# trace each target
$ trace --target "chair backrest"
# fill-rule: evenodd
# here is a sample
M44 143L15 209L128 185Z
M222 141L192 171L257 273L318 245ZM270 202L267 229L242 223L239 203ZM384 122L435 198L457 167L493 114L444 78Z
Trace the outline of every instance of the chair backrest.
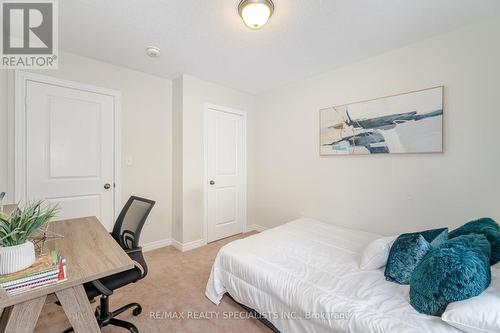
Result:
M139 238L144 224L151 210L155 204L155 201L135 196L131 196L120 213L114 226L112 233L113 238L118 242L123 249L136 249L139 245Z

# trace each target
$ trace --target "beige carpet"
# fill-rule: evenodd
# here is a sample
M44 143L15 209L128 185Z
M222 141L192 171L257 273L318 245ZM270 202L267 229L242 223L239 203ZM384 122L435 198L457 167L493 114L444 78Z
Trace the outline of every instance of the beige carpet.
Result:
M145 279L116 291L110 298L111 309L115 309L130 302L138 302L144 307L141 316L133 317L130 310L122 314L118 318L134 323L139 329L141 333L162 332L271 332L266 326L254 319L222 319L224 312L239 312L243 309L226 296L218 307L205 298L204 292L207 280L209 276L212 264L220 247L233 240L251 235L253 233L247 233L222 240L194 250L182 253L170 246L149 252L145 254L149 269L149 274ZM45 306L40 316L35 332L42 333L62 332L69 324L61 308L53 304ZM189 316L188 312L196 313L218 311L220 319L213 318L209 319L157 319L151 318L150 312L176 312ZM124 329L107 326L101 331L106 332L128 332ZM95 307L98 302L91 305Z

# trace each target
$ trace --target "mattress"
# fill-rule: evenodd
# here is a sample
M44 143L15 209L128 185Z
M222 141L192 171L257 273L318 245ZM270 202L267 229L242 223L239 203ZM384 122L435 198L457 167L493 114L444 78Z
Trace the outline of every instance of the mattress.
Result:
M461 332L436 317L419 314L409 304L409 287L386 281L382 270L363 271L359 269L360 257L365 246L380 235L338 227L311 219L299 219L246 238L232 242L221 248L214 262L206 289L206 295L214 304L219 304L226 291L238 302L256 310L282 332L357 332L361 333L378 332L416 333L429 332L438 333Z

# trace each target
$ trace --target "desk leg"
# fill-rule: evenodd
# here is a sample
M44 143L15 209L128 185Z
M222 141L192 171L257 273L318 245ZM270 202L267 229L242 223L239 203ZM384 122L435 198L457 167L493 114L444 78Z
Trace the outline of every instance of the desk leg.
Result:
M37 320L45 302L46 296L43 296L38 298L17 304L4 309L0 322L0 332L4 333L33 333Z
M56 295L60 302L64 311L76 333L99 333L101 332L82 284L75 287L69 288L56 292Z

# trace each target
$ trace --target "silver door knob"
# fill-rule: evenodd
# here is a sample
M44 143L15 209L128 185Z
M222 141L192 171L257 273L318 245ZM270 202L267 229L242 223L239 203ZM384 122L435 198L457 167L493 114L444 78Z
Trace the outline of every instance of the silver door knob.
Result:
M209 183L211 185L215 185L215 183L212 179Z
M104 189L108 190L109 188L110 190L110 186L111 187L109 183L107 183L104 185Z

